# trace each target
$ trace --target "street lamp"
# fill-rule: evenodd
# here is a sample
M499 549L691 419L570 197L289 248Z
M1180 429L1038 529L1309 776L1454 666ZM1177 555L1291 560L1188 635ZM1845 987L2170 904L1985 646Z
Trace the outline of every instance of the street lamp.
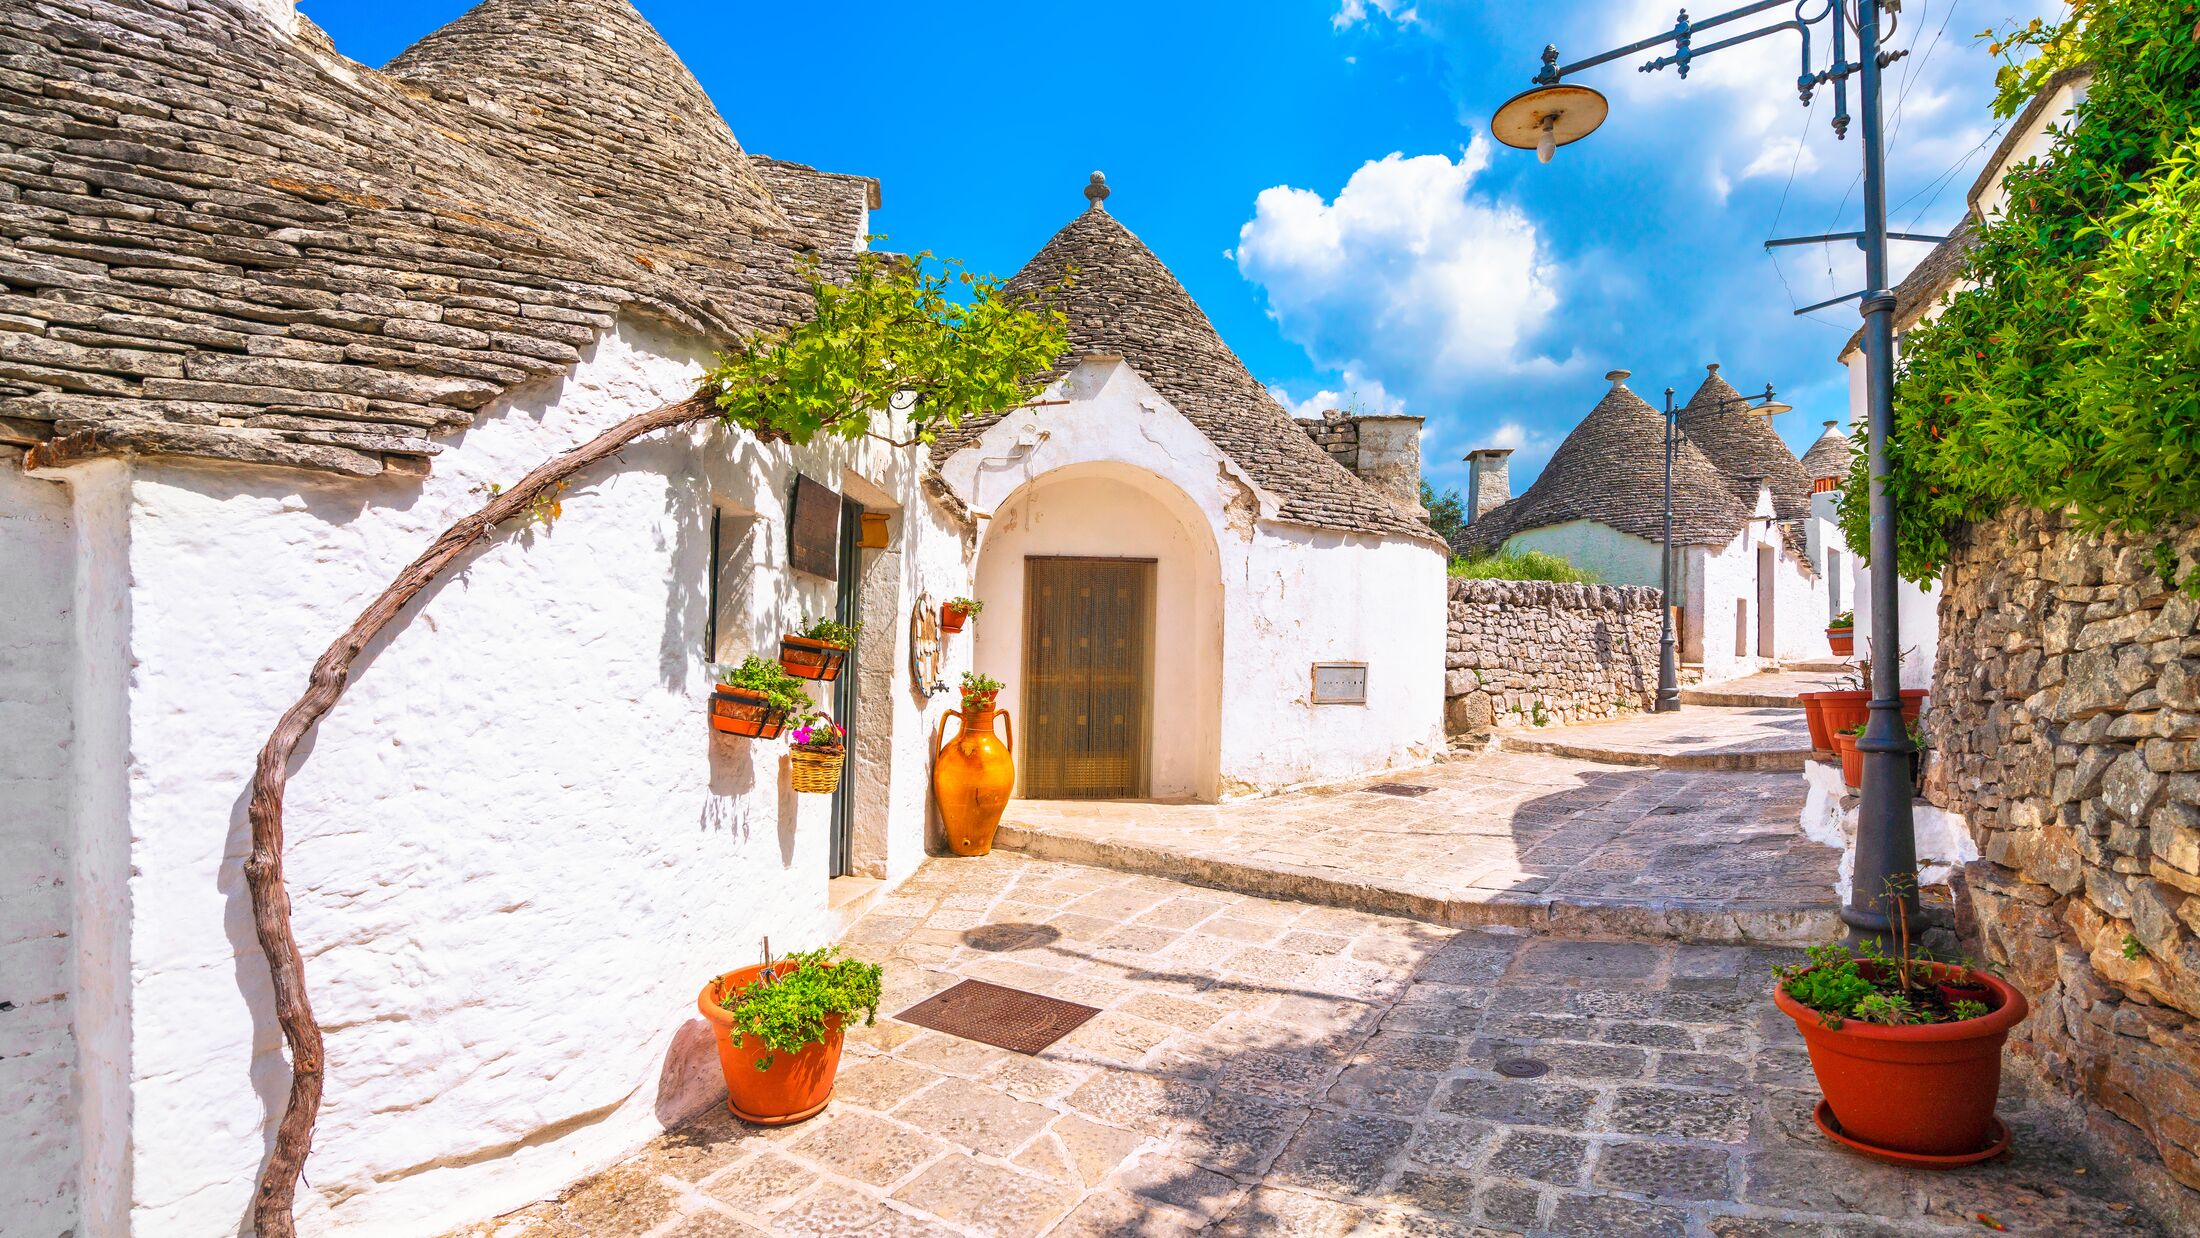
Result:
M1804 103L1829 82L1836 92L1833 126L1838 138L1847 136L1847 80L1858 78L1862 136L1863 228L1858 232L1772 241L1768 245L1853 240L1863 249L1867 288L1808 309L1857 299L1864 322L1869 434L1872 692L1867 727L1858 744L1864 764L1852 889L1842 919L1855 930L1884 938L1892 932L1895 904L1914 915L1916 855L1908 759L1912 750L1900 712L1900 656L1895 537L1897 513L1889 490L1887 432L1892 419L1893 293L1888 289L1887 244L1890 239L1936 241L1943 239L1887 231L1882 71L1906 52L1883 49L1882 10L1890 17L1899 12L1899 0L1757 0L1713 17L1691 22L1686 12L1663 34L1562 66L1555 47L1546 46L1532 88L1505 102L1492 119L1492 135L1509 146L1538 149L1540 159L1596 130L1609 108L1600 94L1562 80L1574 73L1665 44L1675 49L1639 66L1646 73L1674 66L1686 78L1693 58L1784 31L1794 31L1801 43L1801 69L1795 84ZM1766 11L1791 6L1791 18L1698 46L1699 33ZM1831 55L1826 69L1813 71L1811 30L1822 23L1830 25ZM1853 30L1857 53L1850 59L1844 44Z
M1680 709L1677 659L1671 600L1673 569L1672 537L1673 509L1672 477L1675 448L1675 427L1679 411L1674 404L1675 388L1669 387L1664 390L1665 408L1663 535L1661 546L1661 629L1659 681L1654 708L1655 712L1674 712ZM1737 405L1749 409L1753 415L1771 416L1790 411L1791 406L1778 402L1772 385L1768 383L1762 395L1723 398L1713 407L1720 409Z

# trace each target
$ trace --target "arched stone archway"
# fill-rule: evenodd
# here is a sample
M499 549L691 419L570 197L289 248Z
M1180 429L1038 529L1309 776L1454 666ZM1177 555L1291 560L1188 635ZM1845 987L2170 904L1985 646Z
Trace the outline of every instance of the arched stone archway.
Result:
M1207 514L1182 490L1148 470L1116 462L1090 462L1051 470L1025 483L993 508L980 545L975 588L987 607L975 625L974 668L1007 684L1001 699L1028 731L1023 715L1033 606L1026 587L1033 559L1151 560L1150 658L1145 683L1147 718L1143 736L1147 792L1154 798L1216 799L1219 787L1223 638L1223 594L1218 546Z

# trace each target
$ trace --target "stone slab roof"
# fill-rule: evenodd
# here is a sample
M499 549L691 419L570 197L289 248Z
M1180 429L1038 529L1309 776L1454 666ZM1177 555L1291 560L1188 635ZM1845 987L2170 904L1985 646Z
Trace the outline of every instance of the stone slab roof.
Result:
M1492 551L1516 533L1578 521L1594 522L1655 543L1663 538L1665 417L1624 385L1624 371L1594 409L1566 438L1525 493L1472 522L1453 542L1461 554ZM1673 476L1675 545L1726 545L1746 526L1755 497L1745 507L1732 481L1683 431L1676 435Z
M1071 347L1058 372L1066 372L1077 358L1095 354L1119 354L1261 487L1280 498L1280 519L1321 528L1437 541L1422 511L1395 505L1316 446L1221 338L1207 317L1172 272L1095 198L1090 208L1062 228L1009 283L1012 291L1047 292L1074 266L1076 280L1055 301L1068 316ZM933 445L939 459L968 446L997 418L969 420L941 434Z
M281 30L247 0L0 4L0 440L37 445L49 461L104 452L165 453L316 468L351 475L424 470L438 432L469 424L473 411L520 385L565 373L620 314L641 314L710 341L798 319L809 305L797 261L818 243L808 206L784 210L690 74L626 0L489 0L375 72L344 58L309 21Z
M1762 478L1771 492L1777 514L1786 521L1809 516L1811 481L1793 452L1772 425L1770 417L1752 414L1740 392L1720 373L1718 364L1708 365L1706 378L1679 414L1680 429L1723 471L1735 479ZM1757 499L1753 485L1737 491L1745 504L1753 508Z
M875 178L823 171L804 164L752 154L747 159L789 221L820 251L846 251L867 249L868 213L881 205L880 184Z
M1839 430L1837 421L1826 421L1822 434L1805 453L1801 461L1805 474L1814 480L1829 477L1847 478L1855 448L1850 439Z

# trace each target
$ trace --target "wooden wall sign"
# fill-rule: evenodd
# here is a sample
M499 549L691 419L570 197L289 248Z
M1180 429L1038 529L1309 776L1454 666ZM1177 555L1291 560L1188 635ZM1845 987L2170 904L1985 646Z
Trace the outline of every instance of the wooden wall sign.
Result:
M827 485L799 473L793 491L789 520L791 568L831 580L837 579L841 497Z

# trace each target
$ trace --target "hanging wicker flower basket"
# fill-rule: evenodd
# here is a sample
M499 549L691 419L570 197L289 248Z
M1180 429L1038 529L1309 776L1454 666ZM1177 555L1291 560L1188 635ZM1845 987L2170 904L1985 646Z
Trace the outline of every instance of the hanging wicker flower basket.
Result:
M800 747L790 752L793 786L798 793L830 794L837 790L845 758L845 750L825 752Z

